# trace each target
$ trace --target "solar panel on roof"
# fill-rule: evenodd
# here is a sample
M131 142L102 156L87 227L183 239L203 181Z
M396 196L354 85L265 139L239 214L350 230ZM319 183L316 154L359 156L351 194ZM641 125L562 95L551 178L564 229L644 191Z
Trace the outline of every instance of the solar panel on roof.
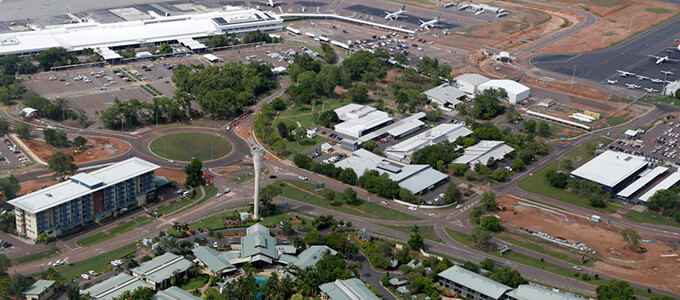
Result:
M399 167L394 165L383 163L381 163L377 165L377 168L385 170L393 173L397 173L401 172L401 167Z
M214 21L218 24L222 26L228 25L230 23L227 21L222 17L217 17L219 18L213 18L213 22Z
M264 20L259 14L255 14L256 18L259 20Z

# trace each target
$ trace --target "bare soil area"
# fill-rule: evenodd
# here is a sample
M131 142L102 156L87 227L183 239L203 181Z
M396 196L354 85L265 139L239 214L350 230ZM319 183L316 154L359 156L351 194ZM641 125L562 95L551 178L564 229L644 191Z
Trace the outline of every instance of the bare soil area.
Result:
M242 168L238 167L223 167L219 168L215 168L211 169L211 171L217 174L224 176L232 174L243 170Z
M30 150L42 160L47 162L52 155L56 152L71 153L73 156L75 164L91 162L115 157L125 153L129 150L130 145L124 141L112 138L86 136L88 141L86 145L85 150L79 153L74 153L74 147L60 148L56 148L42 141L34 140L22 140ZM71 140L74 137L68 136Z
M643 242L639 244L647 249L647 253L636 253L633 245L627 245L620 236L621 228L606 225L606 219L601 223L596 223L582 217L563 212L569 220L565 222L565 217L554 213L531 207L517 204L519 200L509 196L504 196L497 200L499 204L507 205L512 208L502 211L493 212L501 217L501 224L506 230L524 235L526 230L537 231L566 240L570 243L583 243L597 253L597 258L594 270L632 281L680 293L680 286L677 285L680 268L678 257L661 257L661 255L670 255L678 253L677 238L640 232L641 238L652 242ZM571 249L564 246L565 250Z
M30 181L21 182L21 188L17 195L24 195L37 190L59 183L59 181L55 180L54 181L50 175L49 177L47 177Z
M162 176L169 180L170 181L176 181L176 182L181 184L185 182L187 177L186 173L182 170L176 169L160 168L156 170L155 171L155 175L158 176Z
M536 52L539 53L552 53L581 52L593 50L603 47L603 34L605 37L604 45L610 45L626 39L638 32L643 31L673 17L680 11L680 7L667 2L644 0L615 0L595 1L573 0L561 0L560 4L587 10L598 17L598 22L590 27L573 35L564 38ZM550 0L538 0L546 2L554 2Z

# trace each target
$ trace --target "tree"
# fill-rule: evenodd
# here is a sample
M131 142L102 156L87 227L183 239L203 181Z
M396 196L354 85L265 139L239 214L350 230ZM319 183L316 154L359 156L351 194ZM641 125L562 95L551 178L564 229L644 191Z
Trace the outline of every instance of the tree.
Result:
M503 266L499 268L494 268L488 275L489 278L493 280L511 287L516 288L522 284L526 284L529 282L522 277L520 273L516 270L514 270L507 266ZM599 299L605 299L604 297Z
M15 295L16 296L21 296L23 291L24 291L29 287L31 286L31 282L21 274L17 273L15 273L15 274L11 276L11 284L10 289L11 293Z
M496 200L496 195L492 192L488 191L490 192L485 192L482 196L481 201L484 212L489 210L496 207L497 204L495 198Z
M2 275L6 274L8 268L11 267L11 261L7 258L5 254L0 253L0 275Z
M172 53L173 50L171 46L166 43L163 43L160 48L159 51L159 53L163 54L167 54Z
M591 206L593 207L597 207L602 208L606 207L606 203L601 197L595 196L591 196L589 200Z
M284 221L281 229L283 234L288 235L292 235L295 231L291 223L287 221Z
M5 199L6 200L10 200L16 197L16 193L20 191L21 187L18 180L14 175L15 174L11 174L8 177L0 178L0 189Z
M468 169L468 166L465 164L452 164L450 165L449 166L449 170L454 174L458 176L463 176Z
M318 124L322 126L327 128L331 128L340 121L338 116L336 112L333 110L328 110L323 112L319 115Z
M536 125L537 127L536 121L532 120L533 119L529 119L527 120L526 120L522 123L523 129L524 132L530 134L535 134L536 130Z
M463 268L473 272L475 273L479 273L480 268L479 265L476 264L468 260L467 262L466 260L462 266Z
M347 187L343 192L343 199L349 204L354 203L357 199L357 192L353 189L351 187Z
M483 260L480 263L481 268L482 268L488 271L492 271L495 268L493 259L487 258Z
M285 110L286 108L286 103L284 99L278 97L271 101L271 107L276 110L279 111Z
M190 164L185 167L185 173L187 174L186 183L185 183L187 187L197 187L203 183L203 176L202 165L201 161L197 159L193 159Z
M563 172L559 172L553 169L546 171L545 175L549 182L551 186L558 188L564 188L567 186L567 182L569 178L569 175Z
M68 141L66 132L62 131L57 131L50 129L46 129L43 131L44 137L46 142L51 145L57 147L63 147L67 145Z
M73 157L69 154L65 154L61 152L55 152L48 161L48 168L55 172L54 177L59 179L63 178L66 174L72 174L78 169L77 165L73 163Z
M289 132L285 122L279 122L277 126L277 129L280 136L285 139L286 138L289 136Z
M83 146L87 143L87 139L81 136L76 136L72 142L72 145L77 148L78 147Z
M14 133L15 133L21 137L24 138L30 138L31 128L31 126L30 125L26 123L20 122L14 126Z
M368 90L365 84L361 83L357 83L359 84L355 84L348 90L348 94L350 98L353 102L361 104L361 103L365 103L369 98L368 94Z
M440 119L442 116L442 111L440 110L431 110L427 112L425 117L427 120L428 121L433 123Z
M408 241L408 244L409 248L416 250L420 250L424 244L423 239L418 233L418 229L417 225L414 225L412 232Z
M550 127L547 121L539 121L536 130L538 135L544 137L548 136L550 133Z
M489 231L494 232L498 232L502 230L502 228L500 224L500 220L495 216L486 216L482 218L482 227L483 227Z
M516 123L521 119L521 115L519 112L513 111L509 111L505 113L506 122L511 123Z
M500 102L500 98L507 98L507 93L502 89L496 89L490 88L484 90L476 95L474 99L474 106L470 110L470 114L475 117L479 119L488 120L504 112L505 108Z
M490 242L493 236L491 232L483 228L482 228L477 227L472 230L471 237L474 242L480 249L487 248L490 244Z
M515 159L514 159L511 166L512 170L517 171L522 171L526 167L524 163L521 159L517 158Z
M634 288L630 286L629 282L616 280L611 280L609 283L598 286L596 290L598 300L599 299L604 299L627 300L632 300L636 299L634 296Z
M639 243L640 239L639 235L633 228L630 227L623 229L620 234L622 235L624 243L631 244L636 247Z
M0 132L4 133L8 133L9 131L9 122L4 118L0 118Z
M649 199L648 204L649 209L660 212L663 216L670 216L674 214L680 207L680 196L672 190L659 190Z
M325 191L324 196L327 200L331 203L335 202L336 198L336 192L332 190L329 189Z
M492 176L495 180L499 181L503 181L507 177L508 173L504 168L498 168L493 172Z
M462 193L455 183L451 182L448 186L445 195L442 200L443 200L443 204L453 203L454 202L459 201L462 195Z

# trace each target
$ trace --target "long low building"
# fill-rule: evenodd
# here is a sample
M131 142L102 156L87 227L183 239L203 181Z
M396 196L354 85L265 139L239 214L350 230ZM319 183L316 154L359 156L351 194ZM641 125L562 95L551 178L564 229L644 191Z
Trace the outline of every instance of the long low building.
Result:
M122 273L96 284L91 287L80 292L83 295L89 295L94 300L112 300L119 296L125 292L132 292L139 288L152 288L152 286L137 278L126 273Z
M225 10L170 16L157 16L149 20L140 20L111 23L100 23L93 21L81 23L48 26L38 30L0 34L0 56L9 54L28 55L52 48L63 48L69 51L81 51L88 48L95 49L111 49L158 44L164 42L182 41L188 47L194 46L203 48L202 44L191 40L197 38L203 38L219 34L231 33L240 34L257 30L265 32L283 31L283 19L271 12L264 12L253 9L232 8ZM104 50L102 54L109 53Z
M455 105L462 102L460 99L465 97L466 93L462 91L458 88L450 84L446 83L431 89L424 92L430 102L436 102L438 105L443 106L455 107Z
M478 88L478 92L491 88L498 89L502 89L506 91L509 103L514 104L529 98L530 94L530 88L515 81L504 79L499 79L495 80L490 80L479 85Z
M357 278L350 278L352 279L342 280L338 279L333 282L325 283L319 286L321 294L321 299L326 300L376 300L381 299L368 288L364 282Z
M622 200L630 200L631 196L643 188L659 176L666 172L669 169L665 167L656 167L643 175L628 186L615 195Z
M442 124L385 149L385 153L388 158L407 163L410 163L414 152L424 147L445 141L454 142L458 137L471 135L472 131L461 124Z
M55 236L74 229L132 206L144 204L147 197L155 192L154 172L159 166L138 158L132 158L89 173L80 173L73 176L68 180L14 199L9 202L15 209L17 233L21 236L36 240L41 233L45 233L50 236Z
M648 162L642 157L635 156L617 151L607 150L571 172L571 177L582 179L594 182L602 186L605 192L615 193L621 190L630 183L642 172L647 168Z
M342 122L334 126L335 131L353 137L358 138L365 134L391 123L393 119L386 112L380 111L372 107L355 104L349 104L334 110Z
M667 177L659 183L653 187L641 196L638 199L644 203L647 203L652 196L658 191L671 188L680 182L680 171L673 173Z
M167 252L162 255L158 256L151 260L143 263L139 266L130 270L133 276L142 280L149 284L155 289L159 289L170 286L170 278L176 274L184 274L193 263L181 256L168 252Z
M478 163L486 165L490 159L500 160L504 158L506 154L507 154L515 150L513 148L507 145L502 141L497 141L483 140L476 144L465 149L464 154L457 158L451 163L456 164L465 164L469 167L472 167Z
M364 149L360 149L354 152L351 156L334 164L336 167L345 168L352 168L357 175L361 176L367 170L376 170L382 174L387 174L389 178L397 182L401 188L407 189L414 194L418 194L437 185L447 179L448 176L432 168L428 165L406 165L390 159L384 158Z
M511 291L512 288L474 272L465 269L459 266L454 266L437 274L439 284L444 287L456 292L461 296L471 300L484 299L491 299L498 300L505 299L505 293Z

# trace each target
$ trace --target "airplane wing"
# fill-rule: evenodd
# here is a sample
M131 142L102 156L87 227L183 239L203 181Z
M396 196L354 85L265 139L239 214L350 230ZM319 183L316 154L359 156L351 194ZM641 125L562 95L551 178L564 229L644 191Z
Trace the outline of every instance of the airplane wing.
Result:
M667 58L668 62L669 61L677 62L680 61L680 60L676 59Z
M648 55L648 57L651 57L657 59L661 59L662 57L652 55Z

